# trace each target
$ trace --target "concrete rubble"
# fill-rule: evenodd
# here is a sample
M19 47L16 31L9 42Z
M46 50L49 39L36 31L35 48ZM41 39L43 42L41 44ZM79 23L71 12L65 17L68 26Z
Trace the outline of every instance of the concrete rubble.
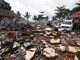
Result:
M73 32L71 33L67 33L56 31L58 30L54 27L55 28L47 26L45 29L40 29L39 25L38 27L33 26L32 27L30 23L24 24L23 25L22 20L18 21L15 19L13 19L13 21L7 18L3 18L5 19L2 19L0 23L1 23L0 26L1 26L0 29L0 60L80 60L80 35L77 36L77 33ZM7 21L7 25L6 23Z

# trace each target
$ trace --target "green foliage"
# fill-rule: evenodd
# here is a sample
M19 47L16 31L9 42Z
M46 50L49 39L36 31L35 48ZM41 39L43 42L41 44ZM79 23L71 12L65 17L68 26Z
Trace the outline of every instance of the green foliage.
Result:
M52 20L57 20L55 16L54 17L53 15Z
M34 19L36 23L37 20L37 16L35 14L33 17L33 21Z
M43 15L38 15L37 19L38 21L43 20L44 16L43 18Z
M63 7L57 7L56 12L57 10L56 15L55 17L59 19L60 20L62 20L68 17L69 16L71 11L68 9L64 7L66 6L61 6Z
M80 7L74 7L72 10L71 14L75 13L79 11L80 11Z
M80 18L79 17L74 19L74 24L73 29L79 31L80 31ZM80 0L79 2L74 4L77 6L73 8L71 12L71 14L73 14L79 11L80 11Z
M45 11L42 11L40 12L41 14L37 16L34 15L33 20L35 20L35 22L38 22L44 19L48 20L50 18L48 16L44 17L44 15Z
M77 30L80 30L80 21L79 20L75 22L74 23L74 27L73 28Z
M80 1L78 3L74 3L79 7L80 7Z
M37 20L37 16L34 15L33 20Z
M40 15L36 16L34 14L33 19L34 20L36 21L34 22L40 21L44 19L48 20L50 18L48 16L44 17L42 16L44 15Z
M79 2L74 4L77 6L73 8L71 14L73 14L79 11L80 11L80 0Z
M11 7L9 3L4 1L5 0L0 0L0 8L5 9L10 11L11 9Z
M27 21L30 17L30 13L26 12L25 15L25 16L27 19Z
M47 20L50 18L47 16L44 18Z

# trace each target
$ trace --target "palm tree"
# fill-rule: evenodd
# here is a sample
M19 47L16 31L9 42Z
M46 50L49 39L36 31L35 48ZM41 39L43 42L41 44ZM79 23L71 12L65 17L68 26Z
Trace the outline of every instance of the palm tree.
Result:
M27 21L30 17L30 13L28 12L26 12L25 16L27 19Z
M44 20L42 19L44 18L43 15L38 15L37 20L38 21Z
M36 23L37 21L37 16L35 14L33 17L33 21L34 19Z

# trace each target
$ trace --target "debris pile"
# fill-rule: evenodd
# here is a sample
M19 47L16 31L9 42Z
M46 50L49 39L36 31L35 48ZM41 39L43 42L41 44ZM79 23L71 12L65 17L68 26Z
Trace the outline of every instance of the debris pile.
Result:
M13 21L5 18L6 19L1 20L0 23L1 23L0 26L1 26L0 31L0 60L80 60L80 36L75 36L78 34L65 33L57 31L55 28L49 27L49 26L44 29L38 29L38 28L34 26L34 27L29 24L25 25L27 24L23 24L21 23L19 24L20 21L17 21L17 23L14 18ZM5 29L2 28L5 27ZM10 21L12 22L9 22ZM13 22L14 21L14 24ZM15 23L16 22L16 25ZM5 25L6 24L8 25ZM19 27L16 27L17 26Z

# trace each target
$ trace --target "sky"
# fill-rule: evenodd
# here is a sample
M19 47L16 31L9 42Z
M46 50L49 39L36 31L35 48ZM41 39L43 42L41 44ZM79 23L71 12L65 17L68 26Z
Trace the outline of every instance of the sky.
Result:
M25 14L25 12L29 11L31 14L36 15L34 14L39 14L38 10L39 11L47 11L46 14L47 15L51 16L54 15L55 10L57 6L61 6L66 5L66 8L72 9L75 5L76 2L79 2L79 0L6 0L4 1L9 2L12 7L12 11L13 10L15 11L13 12L20 11L20 13Z

